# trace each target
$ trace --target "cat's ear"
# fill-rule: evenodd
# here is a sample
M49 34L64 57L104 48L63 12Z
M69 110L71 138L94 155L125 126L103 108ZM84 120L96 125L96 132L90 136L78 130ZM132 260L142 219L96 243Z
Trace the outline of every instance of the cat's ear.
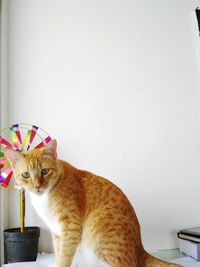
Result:
M54 159L57 159L57 141L54 139L55 140L51 140L48 144L44 146L43 150L42 150L44 155L46 155L50 156Z
M5 152L5 157L7 158L11 165L15 165L21 158L22 157L22 153L21 152L9 149L8 148Z

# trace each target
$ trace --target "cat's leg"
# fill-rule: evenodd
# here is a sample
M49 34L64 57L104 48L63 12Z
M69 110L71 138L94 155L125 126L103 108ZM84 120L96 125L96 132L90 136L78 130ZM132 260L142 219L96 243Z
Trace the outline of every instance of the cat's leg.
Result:
M60 237L52 233L52 238L54 250L56 260L58 258L59 250Z
M81 232L79 228L77 230L74 226L74 229L69 229L68 226L66 230L65 228L61 233L59 240L59 248L55 267L71 267L74 256L81 238Z
M59 236L58 236L53 233L52 234L52 238L54 251L55 255L55 259L57 259L59 250ZM56 267L56 265L54 264L52 264L47 267Z

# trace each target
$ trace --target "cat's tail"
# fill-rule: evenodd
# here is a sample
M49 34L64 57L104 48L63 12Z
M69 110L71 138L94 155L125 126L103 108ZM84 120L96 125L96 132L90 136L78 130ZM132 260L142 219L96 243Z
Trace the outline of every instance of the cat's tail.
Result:
M149 254L145 251L144 252L142 261L142 265L140 266L147 267L183 267L183 266L173 263L166 262L158 259Z

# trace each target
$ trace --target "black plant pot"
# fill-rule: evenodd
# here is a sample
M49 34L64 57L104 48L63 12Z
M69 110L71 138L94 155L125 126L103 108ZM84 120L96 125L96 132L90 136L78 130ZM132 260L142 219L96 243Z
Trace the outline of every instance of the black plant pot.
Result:
M4 230L4 262L7 263L21 262L30 261L36 261L37 256L38 252L38 244L40 233L40 228L38 227L24 227L24 232L20 232L20 228L16 228L8 229Z

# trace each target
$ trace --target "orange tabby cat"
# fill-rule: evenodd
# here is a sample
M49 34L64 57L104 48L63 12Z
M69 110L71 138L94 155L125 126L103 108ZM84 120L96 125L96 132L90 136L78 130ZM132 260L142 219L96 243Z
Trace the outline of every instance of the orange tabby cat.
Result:
M133 208L128 200L121 190L109 181L103 178L86 171L80 170L63 161L57 159L56 150L56 141L54 140L43 148L24 153L10 150L6 150L6 156L11 163L16 181L18 184L30 192L31 201L37 212L49 227L52 233L56 257L55 267L69 267L73 266L90 267L159 267L169 266L174 267L178 265L161 261L151 256L144 250L141 242L140 227Z

